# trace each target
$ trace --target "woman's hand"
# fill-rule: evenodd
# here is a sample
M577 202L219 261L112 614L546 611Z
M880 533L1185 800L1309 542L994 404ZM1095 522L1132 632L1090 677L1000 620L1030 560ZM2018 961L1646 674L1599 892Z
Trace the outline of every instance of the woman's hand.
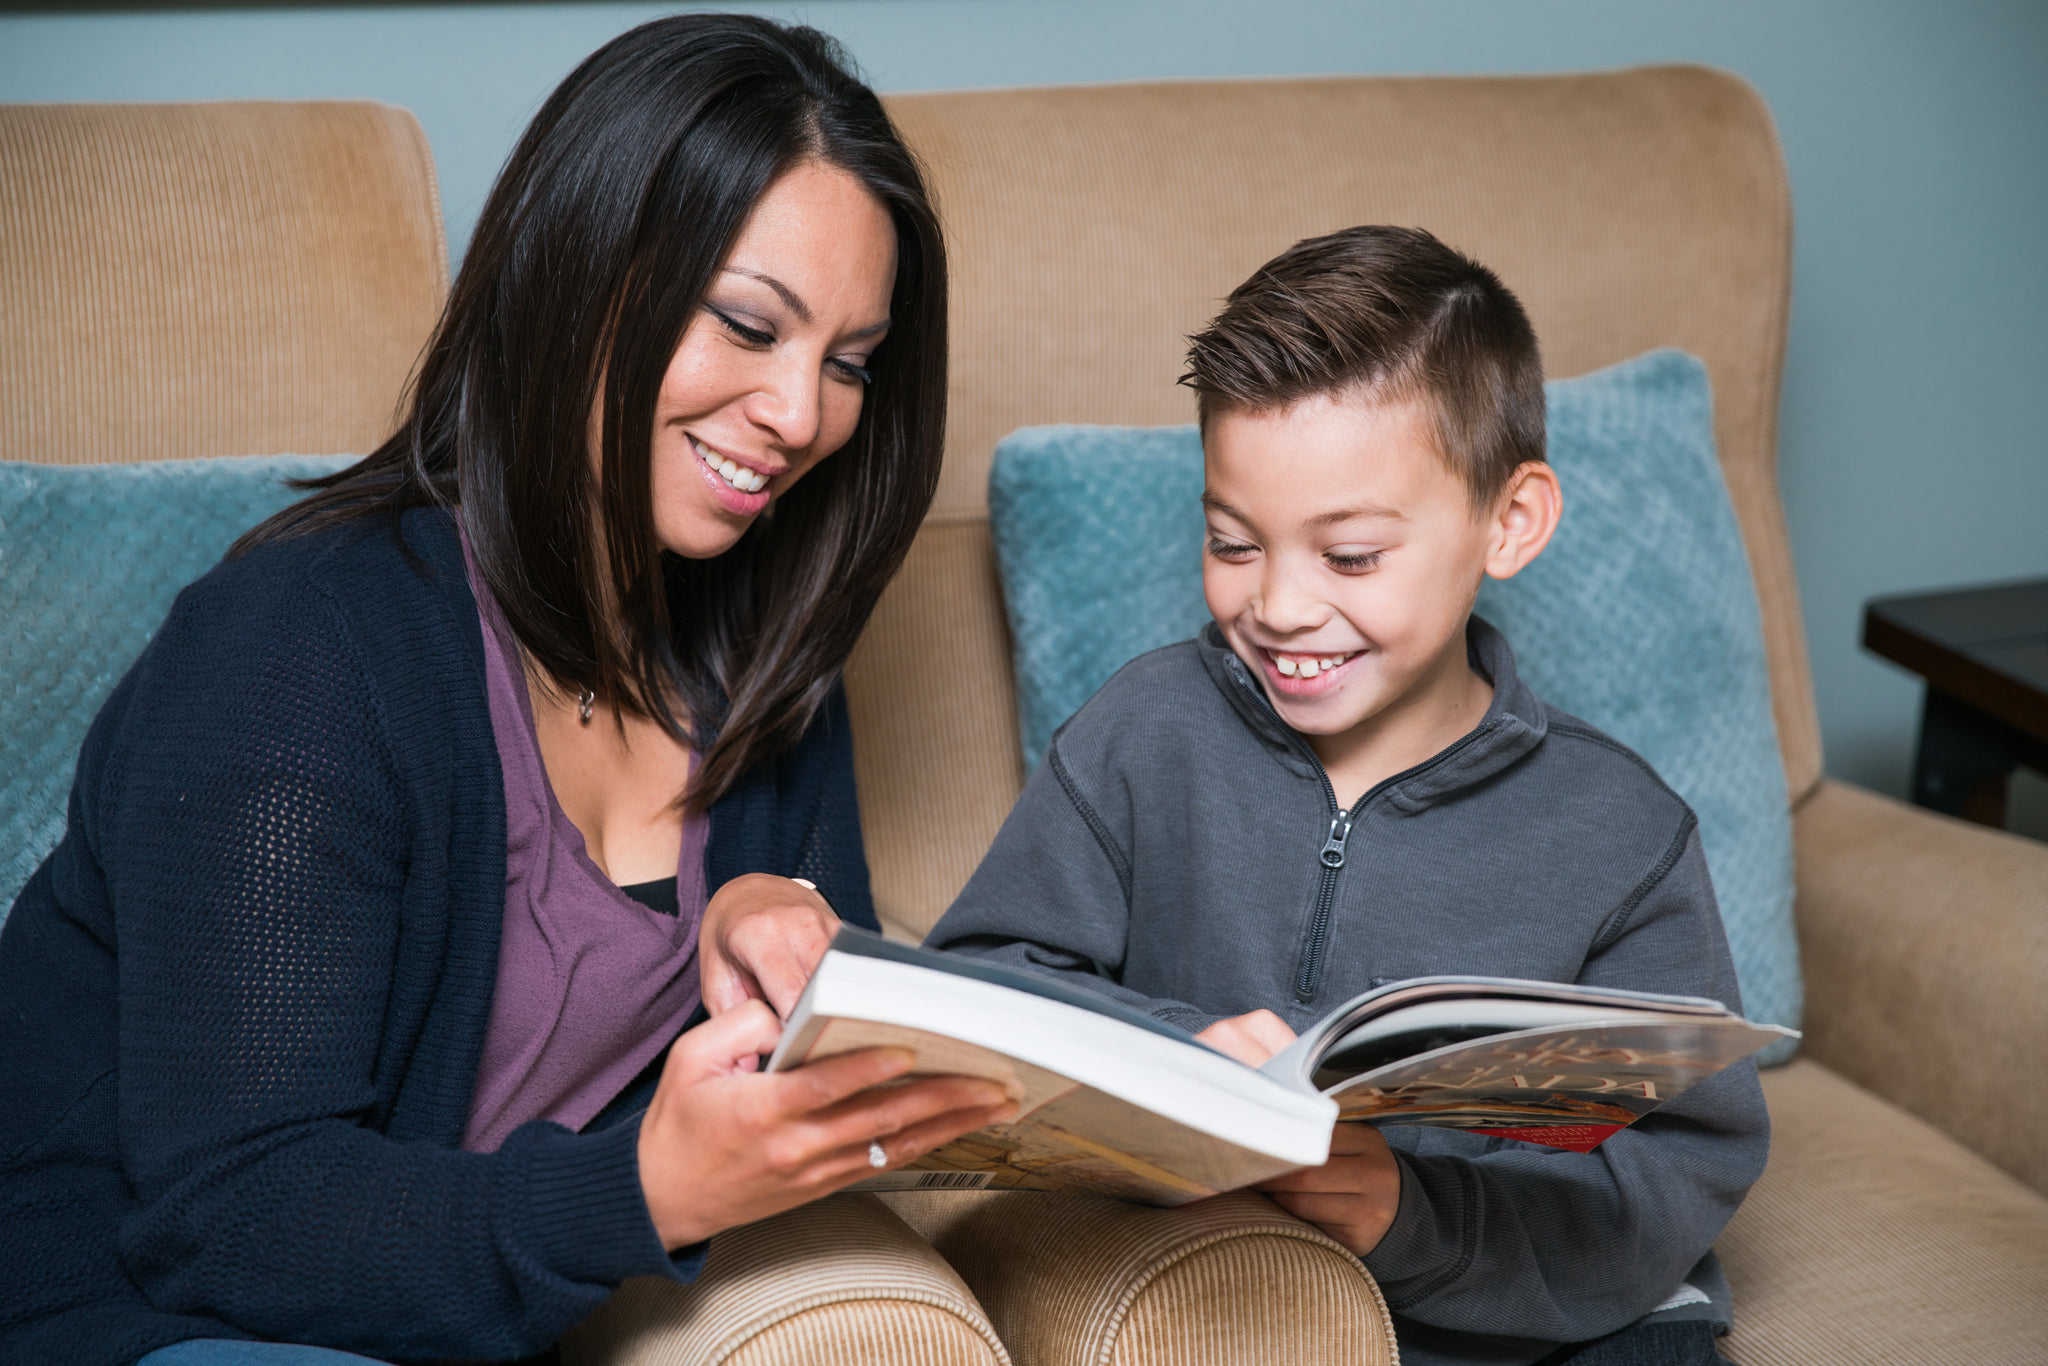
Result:
M1245 1014L1220 1020L1194 1035L1197 1041L1204 1043L1249 1066L1258 1067L1293 1043L1297 1037L1290 1027L1271 1010L1259 1009Z
M1295 1172L1257 1186L1283 1208L1318 1227L1361 1258L1371 1252L1388 1230L1398 1209L1400 1189L1399 1168L1384 1137L1376 1128L1360 1123L1338 1123L1333 1134L1331 1156L1322 1167Z
M869 1142L879 1142L892 1168L964 1133L1014 1117L1015 1106L995 1082L963 1077L926 1078L871 1090L904 1074L913 1060L909 1051L883 1048L842 1055L786 1072L765 1075L751 1070L757 1055L774 1049L781 1025L765 1003L745 1002L682 1036L670 1050L654 1099L640 1124L638 1155L643 1194L662 1244L671 1250L805 1203L877 1172L869 1157Z
M765 874L745 874L725 884L708 902L700 928L698 948L702 997L706 1010L715 1017L754 999L765 1000L778 1016L787 1018L841 923L823 897L809 883Z

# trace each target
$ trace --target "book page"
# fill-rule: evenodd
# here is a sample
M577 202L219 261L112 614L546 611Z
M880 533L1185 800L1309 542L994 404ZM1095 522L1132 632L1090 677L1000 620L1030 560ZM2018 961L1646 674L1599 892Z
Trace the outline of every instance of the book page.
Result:
M987 1048L946 1036L902 1026L834 1017L820 1022L816 1034L800 1057L803 1063L876 1046L911 1047L917 1054L917 1075L961 1075L985 1078L999 1083L1019 1106L1019 1121L1078 1088L1078 1084L1063 1076Z
M969 1134L898 1170L857 1184L855 1190L999 1188L1102 1195L1153 1205L1179 1205L1297 1169L1295 1165L1194 1132L1101 1092L1080 1087L1014 1122Z
M1343 1049L1356 1034L1361 1039L1382 1031L1376 1020L1389 1031L1397 1029L1396 1019L1421 1006L1426 1014L1459 1023L1476 1024L1488 1016L1492 1023L1520 1029L1512 1021L1512 1003L1539 1003L1538 1010L1554 1015L1562 1006L1586 1023L1647 1010L1661 1017L1676 1014L1735 1020L1721 1003L1704 998L1633 991L1625 989L1480 976L1435 975L1408 979L1380 986L1351 999L1302 1032L1294 1043L1268 1061L1261 1070L1286 1084L1327 1092L1338 1079L1331 1075L1316 1079L1333 1052ZM1564 1021L1539 1017L1526 1019L1526 1026ZM1407 1052L1420 1053L1427 1044L1419 1044ZM1469 1038L1482 1031L1465 1030Z
M1343 1119L1381 1124L1409 1124L1482 1129L1559 1147L1589 1147L1780 1035L1781 1031L1730 1020L1676 1018L1656 1022L1608 1023L1577 1030L1533 1031L1478 1040L1382 1067L1330 1089ZM1517 1130L1535 1131L1556 1126L1560 1133L1530 1138Z

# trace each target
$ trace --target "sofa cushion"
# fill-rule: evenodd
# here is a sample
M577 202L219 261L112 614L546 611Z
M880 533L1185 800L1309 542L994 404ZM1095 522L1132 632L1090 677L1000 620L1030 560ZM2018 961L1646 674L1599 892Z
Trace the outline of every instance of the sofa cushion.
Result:
M2048 1088L2023 1081L2048 1075L2048 845L1938 814L1830 779L1799 805L1796 815L1798 920L1809 1005L1804 1055L1937 1126L2039 1192L2048 1192Z
M0 105L0 164L6 176L6 226L0 244L0 455L39 463L92 464L258 452L365 450L388 436L409 376L440 315L448 284L442 212L428 140L410 111L370 100L283 101L236 99L190 103L100 102Z
M928 521L914 541L901 571L882 596L846 668L861 821L875 905L885 932L906 942L919 943L966 883L1017 798L1025 778L1017 744L1017 711L1011 657L988 521L980 518Z
M70 466L0 462L0 618L9 624L0 639L0 861L0 920L26 880L64 833L72 774L83 738L100 705L162 622L178 590L210 568L240 533L301 496L281 481L330 473L356 458L280 456Z
M1714 448L1711 396L1704 368L1690 356L1667 350L1547 386L1550 457L1565 491L1565 518L1546 553L1514 579L1484 585L1478 610L1507 634L1525 677L1547 702L1581 717L1637 749L1696 811L1748 1011L1757 1018L1796 1027L1800 1014L1800 981L1792 915L1791 825L1754 584ZM1000 443L990 477L991 519L1014 641L1024 755L1035 765L1054 729L1120 666L1143 651L1189 637L1208 619L1200 586L1202 456L1195 428L1054 427L1023 429ZM1790 1057L1790 1040L1765 1052L1766 1063Z
M1814 1062L1803 1059L1763 1077L1774 1128L1769 1165L1716 1245L1734 1296L1736 1323L1722 1351L1741 1366L1916 1366L1931 1362L1968 1362L1975 1366L2016 1366L2041 1362L2048 1339L2048 1201L1933 1128Z

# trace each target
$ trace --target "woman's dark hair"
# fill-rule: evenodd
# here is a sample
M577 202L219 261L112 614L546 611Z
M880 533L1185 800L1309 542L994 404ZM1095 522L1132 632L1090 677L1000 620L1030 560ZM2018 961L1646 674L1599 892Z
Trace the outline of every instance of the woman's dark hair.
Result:
M358 465L308 485L321 491L247 534L234 552L326 525L426 505L457 506L478 565L523 646L554 681L649 717L703 752L685 802L703 811L751 768L794 745L828 695L884 586L899 567L935 491L942 446L946 381L946 271L940 231L917 166L873 93L851 75L838 45L819 31L738 15L692 14L648 22L598 49L554 91L522 137L492 191L412 390L410 411L396 435ZM811 159L849 172L888 210L898 238L890 333L877 351L860 420L848 443L799 481L722 556L698 561L664 553L654 533L650 456L655 401L670 359L750 211L777 175ZM592 408L601 412L601 470L594 478L588 452ZM607 602L616 603L617 634L604 628Z

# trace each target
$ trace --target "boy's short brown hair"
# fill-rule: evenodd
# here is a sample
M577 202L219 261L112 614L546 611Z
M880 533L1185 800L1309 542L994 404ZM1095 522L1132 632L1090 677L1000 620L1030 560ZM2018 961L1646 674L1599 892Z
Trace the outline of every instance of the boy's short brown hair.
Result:
M1300 242L1267 263L1230 294L1221 313L1191 341L1182 382L1196 390L1202 427L1221 411L1271 411L1313 396L1356 390L1374 401L1420 400L1428 411L1438 452L1467 486L1477 509L1492 505L1521 464L1545 459L1543 372L1535 334L1518 300L1491 271L1419 229L1364 225Z

